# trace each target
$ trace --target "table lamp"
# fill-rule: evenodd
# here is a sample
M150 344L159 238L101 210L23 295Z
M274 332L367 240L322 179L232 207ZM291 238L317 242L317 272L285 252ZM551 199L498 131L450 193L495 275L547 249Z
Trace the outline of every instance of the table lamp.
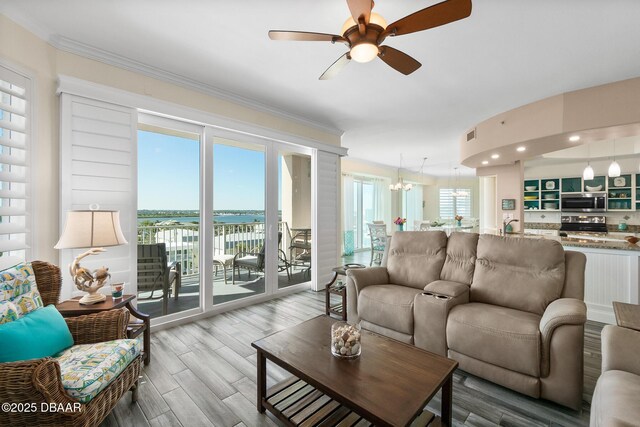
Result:
M67 212L66 223L62 234L54 249L67 249L90 248L89 250L77 256L69 266L69 270L75 285L79 290L89 292L80 299L80 304L87 305L93 304L106 300L105 295L98 292L110 276L108 269L104 266L93 271L80 266L80 260L90 255L96 255L105 251L104 247L122 245L127 243L120 226L119 211L92 209L94 210L76 210Z

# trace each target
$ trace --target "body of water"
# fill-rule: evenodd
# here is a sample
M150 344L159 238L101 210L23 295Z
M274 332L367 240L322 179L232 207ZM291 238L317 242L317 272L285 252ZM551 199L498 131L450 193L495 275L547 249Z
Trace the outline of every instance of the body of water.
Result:
M243 223L264 222L265 218L264 215L218 215L214 217L214 221L218 223ZM176 221L182 223L190 223L194 222L199 223L199 217L146 217L142 218L138 218L138 223L145 221L157 222L168 221Z

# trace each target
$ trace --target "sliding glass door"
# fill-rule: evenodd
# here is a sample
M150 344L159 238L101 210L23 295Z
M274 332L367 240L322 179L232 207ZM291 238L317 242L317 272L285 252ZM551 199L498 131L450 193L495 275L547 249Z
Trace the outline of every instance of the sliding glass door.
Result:
M138 159L137 290L140 309L163 322L213 309L217 306L273 292L311 281L312 263L312 150L249 136L140 113L138 136Z
M138 134L138 166L137 283L138 305L141 311L150 314L152 318L171 315L200 307L201 294L199 262L200 258L200 152L201 146L199 128L175 121L163 120L162 126L140 123Z
M266 250L265 193L266 183L266 150L263 144L236 141L222 138L214 138L213 153L213 304L219 304L264 293L266 284L265 274Z
M281 145L273 148L277 156L278 208L278 223L277 262L274 266L274 274L277 273L277 281L279 289L311 281L312 261L311 255L313 242L311 237L312 233L312 188L311 153L301 148Z

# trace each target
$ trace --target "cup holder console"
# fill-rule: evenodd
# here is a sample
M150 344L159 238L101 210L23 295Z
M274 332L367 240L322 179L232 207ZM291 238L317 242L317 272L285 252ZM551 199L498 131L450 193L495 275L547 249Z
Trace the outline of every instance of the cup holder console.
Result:
M432 293L433 292L423 292L422 295L431 297L437 299L444 300L448 300L452 298L450 297L445 295Z

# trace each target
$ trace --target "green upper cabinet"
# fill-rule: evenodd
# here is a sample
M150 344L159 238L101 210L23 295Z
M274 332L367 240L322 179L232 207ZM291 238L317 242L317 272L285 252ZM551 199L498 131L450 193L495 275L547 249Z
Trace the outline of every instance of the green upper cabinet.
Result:
M635 196L636 206L636 210L640 210L640 174L636 174L635 179Z
M606 191L606 176L595 176L593 180L588 180L584 181L583 186L583 192L595 192L599 191L601 192Z
M524 181L523 192L524 190L524 210L536 210L540 209L540 179L528 179Z
M561 192L565 193L578 192L582 191L582 177L569 177L567 178L561 178Z

